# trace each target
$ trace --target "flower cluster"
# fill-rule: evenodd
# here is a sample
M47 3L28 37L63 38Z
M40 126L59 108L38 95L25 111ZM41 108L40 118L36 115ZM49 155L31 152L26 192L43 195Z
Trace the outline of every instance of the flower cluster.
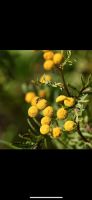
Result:
M48 71L53 69L55 66L56 65L60 64L62 61L64 56L63 53L57 53L59 52L55 53L53 51L49 50L43 50L43 56L44 60L45 60L43 65L44 69Z
M74 98L61 95L56 98L56 103L60 105L60 108L56 110L51 106L49 104L47 100L42 97L36 96L37 95L33 92L28 92L25 96L25 98L26 102L31 104L31 105L28 110L28 115L30 118L34 118L38 116L39 114L41 115L40 128L40 132L43 136L44 135L48 134L55 138L59 137L62 134L63 130L68 132L73 131L76 126L76 123L74 121L70 120L66 120L64 123L63 128L60 127L55 125L54 120L54 118L57 122L58 125L58 120L65 120L67 118L68 114L68 112L67 107L71 107L74 106L75 100Z
M33 50L36 51L40 51L42 56L43 56L43 67L47 74L43 74L37 82L33 81L39 85L36 86L40 87L41 85L41 90L36 89L37 93L37 94L32 91L27 92L25 96L25 100L30 106L28 109L28 114L29 118L35 118L30 120L30 121L34 121L38 120L39 124L37 130L40 135L47 135L51 137L52 138L58 138L62 135L62 144L64 139L65 142L65 138L73 137L68 134L69 133L73 133L73 131L76 131L86 143L87 141L83 135L82 135L80 127L80 118L82 115L83 109L84 111L83 103L86 104L85 95L82 94L85 88L83 79L82 81L83 83L83 88L79 91L74 87L68 83L67 85L67 83L64 74L65 65L68 65L67 66L72 64L71 57L71 51L55 50ZM54 69L58 69L55 71L60 73L59 74L62 80L62 82L58 83L53 81L52 77L48 72ZM46 94L48 93L47 92L46 87L48 87L51 92L51 96ZM40 137L45 140L49 137ZM50 98L48 100L48 96L52 97ZM67 139L66 142L67 144Z

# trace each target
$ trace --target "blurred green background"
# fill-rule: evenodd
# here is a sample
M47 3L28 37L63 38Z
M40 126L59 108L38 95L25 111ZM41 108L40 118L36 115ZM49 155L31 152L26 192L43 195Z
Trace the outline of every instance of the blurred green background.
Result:
M24 100L25 91L26 89L26 85L33 79L37 79L40 75L44 73L44 71L42 65L43 61L41 52L35 53L31 51L33 50L0 50L0 138L1 140L5 140L11 142L15 140L19 133L25 133L28 129L27 120L26 122L27 116L27 106ZM80 71L84 71L84 73L89 73L90 70L92 73L92 51L86 50L75 50L73 51L72 52L72 58L73 58L75 62L72 66L68 66L64 69L65 75L65 77L69 83L77 87L78 88L80 88L81 84L81 80ZM90 102L89 107L89 121L91 124L92 120L92 115L91 108L92 110L92 105ZM57 76L55 72L53 72L53 76L54 80L59 81L60 81L59 77ZM4 148L5 147L1 144L0 143L0 148ZM90 95L90 100L92 100L92 98Z

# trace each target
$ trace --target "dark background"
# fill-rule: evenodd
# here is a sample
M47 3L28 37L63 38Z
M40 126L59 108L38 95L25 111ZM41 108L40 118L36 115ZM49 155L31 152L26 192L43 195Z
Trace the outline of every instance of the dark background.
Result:
M66 199L88 199L86 200L92 199L91 186L92 175L91 170L92 172L92 166L91 162L92 152L87 150L67 151L43 151L23 151L4 151L0 150L0 161L1 159L0 170L1 174L0 179L0 199L29 199L29 196L62 196Z

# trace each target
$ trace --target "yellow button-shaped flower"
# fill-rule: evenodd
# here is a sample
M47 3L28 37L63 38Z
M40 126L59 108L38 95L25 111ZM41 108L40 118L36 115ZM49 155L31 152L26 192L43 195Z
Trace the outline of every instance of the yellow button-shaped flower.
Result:
M42 75L40 79L41 84L42 83L45 83L51 81L52 79L53 78L49 75Z
M52 133L54 138L56 138L60 136L61 134L61 128L59 127L55 127L54 129L53 127L53 132Z
M45 116L52 117L54 112L53 109L53 107L51 106L46 107L43 111L43 115Z
M62 108L60 108L57 112L57 118L60 119L65 119L66 118L68 113L66 109Z
M53 69L54 65L54 64L53 60L46 60L44 63L43 68L44 66L44 69L48 71Z
M47 116L43 117L41 120L41 124L43 125L48 124L46 125L50 125L51 121L51 118Z
M31 106L28 110L28 116L32 118L36 117L38 114L38 110L36 106Z
M37 96L36 96L32 99L31 104L32 106L36 106L38 102L39 97Z
M73 121L66 121L64 125L64 129L67 131L73 131L74 127L75 129L76 123Z
M56 103L63 102L66 98L66 96L62 95L58 96L56 99Z
M53 58L54 64L60 64L63 58L63 54L59 53L55 53Z
M68 107L72 107L75 103L75 99L71 97L66 97L68 98L64 100L64 105Z
M47 100L43 99L39 99L37 104L37 108L40 110L42 110L46 108L47 104Z
M31 103L32 99L36 96L34 92L29 92L28 93L27 92L25 96L25 100L27 103Z
M54 54L53 51L49 51L45 52L43 56L45 60L48 60L53 59Z
M49 133L50 131L50 126L48 125L42 125L40 128L40 133L44 135Z

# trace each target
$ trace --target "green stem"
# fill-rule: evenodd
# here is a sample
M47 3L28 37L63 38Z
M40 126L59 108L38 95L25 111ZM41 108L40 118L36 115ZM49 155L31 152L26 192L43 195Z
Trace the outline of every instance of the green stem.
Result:
M27 121L29 125L32 132L37 133L36 129L35 128L30 121L29 117L27 120Z
M59 68L58 69L61 74L62 79L66 93L68 96L71 96L66 83L63 72L62 68L57 67Z
M0 140L0 144L4 145L11 148L12 149L22 149L20 148L15 146L9 142L2 140Z
M80 125L78 121L77 127L77 131L78 133L85 142L89 142L82 134L80 129Z
M45 149L48 149L47 144L46 137L44 140Z
M37 126L38 125L40 128L40 124L36 118L33 118L33 119Z

